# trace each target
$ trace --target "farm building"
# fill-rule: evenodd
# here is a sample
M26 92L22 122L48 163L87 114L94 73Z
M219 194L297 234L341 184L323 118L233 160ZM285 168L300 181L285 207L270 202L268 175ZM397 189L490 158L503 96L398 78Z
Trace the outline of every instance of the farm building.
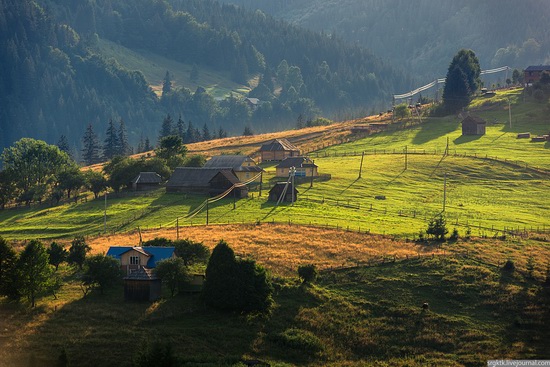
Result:
M207 168L187 167L177 167L166 185L166 192L180 192L206 194L213 196L223 193L234 185L241 182L232 169ZM248 196L248 187L242 186L235 189L237 198L243 198Z
M307 157L290 157L285 159L276 166L276 177L288 177L290 168L295 166L296 170L295 177L318 177L318 167L312 160Z
M273 188L269 191L269 195L268 200L269 201L277 202L285 190L286 185L287 186L287 182L277 182ZM287 187L286 192L282 201L285 202L292 202L293 194L294 191L294 201L296 201L298 197L298 190L293 187L292 183L288 183L288 187Z
M120 261L121 269L127 274L131 274L132 272L145 267L150 269L155 267L157 262L162 260L171 258L176 256L174 247L141 247L119 246L111 246L107 252L107 256L111 256Z
M281 161L288 157L295 157L300 155L300 150L286 139L275 139L270 142L261 146L260 150L261 156L262 161Z
M143 268L143 267L130 273L128 276L124 277L124 298L128 301L153 301L157 300L161 297L162 287L161 279L154 274L152 269Z
M247 181L256 176L264 170L259 167L253 159L248 156L242 155L222 155L212 157L204 166L204 168L232 169L235 174L241 182ZM259 175L253 182L260 182L261 178Z
M531 84L539 81L541 77L543 72L547 72L550 73L550 65L539 65L537 66L531 66L527 67L524 71L524 82L528 84Z
M478 117L472 116L468 116L462 120L462 135L484 135L486 132L486 121Z
M131 181L133 190L136 191L141 191L146 190L153 189L158 187L162 181L161 176L155 172L141 172Z

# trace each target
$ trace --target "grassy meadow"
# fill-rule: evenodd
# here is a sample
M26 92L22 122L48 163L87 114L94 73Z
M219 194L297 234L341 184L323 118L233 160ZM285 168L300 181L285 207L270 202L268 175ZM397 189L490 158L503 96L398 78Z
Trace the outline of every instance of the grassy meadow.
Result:
M87 366L130 366L145 349L157 341L170 344L183 366L243 366L242 359L259 359L275 366L481 366L489 359L512 359L547 358L548 319L543 308L550 303L550 292L541 286L539 277L529 278L520 266L517 271L508 273L489 263L455 254L443 256L430 256L322 273L313 286L303 286L293 277L274 277L276 305L267 316L222 313L205 307L198 295L181 294L152 303L124 303L121 285L103 295L93 293L83 298L74 270L62 265L59 272L66 282L55 299L50 296L41 298L36 308L31 310L22 305L2 303L0 313L3 321L0 342L0 366L20 367L31 365L54 366L62 349L66 351L70 365ZM421 308L424 302L429 304L428 311Z

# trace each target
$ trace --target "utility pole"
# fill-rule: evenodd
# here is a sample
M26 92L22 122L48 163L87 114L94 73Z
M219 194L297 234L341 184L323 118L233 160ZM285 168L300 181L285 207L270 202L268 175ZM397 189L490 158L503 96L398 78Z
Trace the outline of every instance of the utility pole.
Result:
M105 191L104 196L104 235L106 232L106 228L107 218L106 214L107 204L107 194Z
M447 174L445 171L444 176L444 187L443 204L443 213L445 212L446 206L446 184L447 178Z
M260 173L260 178L259 193L259 197L261 197L262 193L262 188L263 176L263 172Z
M296 171L296 169L294 166L290 168L290 171L292 183L291 192L292 190L292 207L294 204L295 198L294 194L295 186L295 179L294 179Z
M510 98L508 98L508 118L510 121L510 131L512 128L512 104L510 102ZM505 71L508 72L508 70Z
M359 174L358 178L361 178L362 176L362 170L363 162L365 153L363 150L362 154L360 168Z
M445 154L444 154L445 156L449 155L449 137L447 137L446 145Z
M177 240L179 240L179 218L176 218L176 228Z
M206 202L206 225L210 224L209 223L209 200L207 197Z
M311 170L311 175L310 188L314 187L313 186L314 174L314 168L312 165ZM313 163L314 166L314 160L312 161ZM306 171L307 173L307 170Z
M405 166L404 170L407 170L408 166L408 153L407 146L405 146Z
M236 189L234 185L233 190L233 210L237 209L236 208Z

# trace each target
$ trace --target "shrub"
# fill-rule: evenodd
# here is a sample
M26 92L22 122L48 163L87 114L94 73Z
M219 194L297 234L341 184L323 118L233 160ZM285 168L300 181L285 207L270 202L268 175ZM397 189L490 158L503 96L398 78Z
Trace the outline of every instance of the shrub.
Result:
M173 242L175 249L176 255L183 259L186 266L192 265L198 263L207 263L210 256L210 252L209 248L202 243L193 241L188 239L178 240Z
M203 295L205 302L213 307L225 310L242 311L246 312L267 310L273 302L272 295L273 289L265 268L257 264L252 260L237 260L233 251L225 241L221 240L214 249L208 263L206 271L206 281L203 290Z
M298 267L298 275L300 279L302 279L303 283L309 283L313 282L316 278L318 273L317 270L316 266L312 264L307 264L309 265L303 265Z
M446 223L445 219L443 215L440 215L435 218L431 219L428 225L426 232L428 235L432 235L436 240L443 241L445 240L445 236L448 232L448 229L446 227Z
M511 272L515 271L515 264L513 260L509 259L508 259L504 265L503 264L502 270L508 272L512 273Z
M453 241L457 241L459 237L459 234L457 228L454 228L449 239Z

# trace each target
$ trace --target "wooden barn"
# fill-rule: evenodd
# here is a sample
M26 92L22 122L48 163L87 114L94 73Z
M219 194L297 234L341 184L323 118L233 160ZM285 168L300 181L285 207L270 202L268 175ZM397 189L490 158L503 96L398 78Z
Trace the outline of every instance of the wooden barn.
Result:
M106 255L111 256L120 261L121 268L125 274L129 274L144 267L150 269L154 268L157 262L162 260L171 258L176 256L174 247L158 247L154 246L142 247L120 246L111 246Z
M236 184L241 182L232 169L207 168L185 167L178 167L166 184L166 192L179 192L205 194L214 196L222 193ZM235 189L237 198L243 198L248 196L248 186L243 186Z
M268 201L277 202L281 196L284 191L287 182L277 182L273 188L269 192ZM298 190L293 187L292 183L288 183L288 186L284 197L282 202L292 202L292 193L294 190L294 201L296 201L298 197Z
M153 189L157 188L161 184L162 180L161 176L155 172L141 172L131 181L133 190L136 191L141 191Z
M261 157L262 161L281 161L288 157L295 157L300 155L300 150L286 139L275 139L270 142L263 145L260 149Z
M531 84L539 81L541 77L543 72L547 72L550 73L550 65L534 65L536 66L531 66L527 67L524 71L524 82L528 84Z
M131 272L128 276L124 277L124 298L128 301L154 301L160 299L162 294L162 281L154 273L152 269L142 267Z
M302 157L290 157L285 159L276 166L276 177L288 177L290 168L295 166L296 170L295 177L318 177L318 167L312 160L307 157L300 156Z
M462 135L485 135L486 131L486 121L479 117L472 116L468 116L462 120Z
M222 155L212 157L204 166L204 168L232 169L235 174L241 182L247 181L263 172L263 169L259 167L253 159L248 156L242 155ZM254 182L261 182L261 176L255 179Z

